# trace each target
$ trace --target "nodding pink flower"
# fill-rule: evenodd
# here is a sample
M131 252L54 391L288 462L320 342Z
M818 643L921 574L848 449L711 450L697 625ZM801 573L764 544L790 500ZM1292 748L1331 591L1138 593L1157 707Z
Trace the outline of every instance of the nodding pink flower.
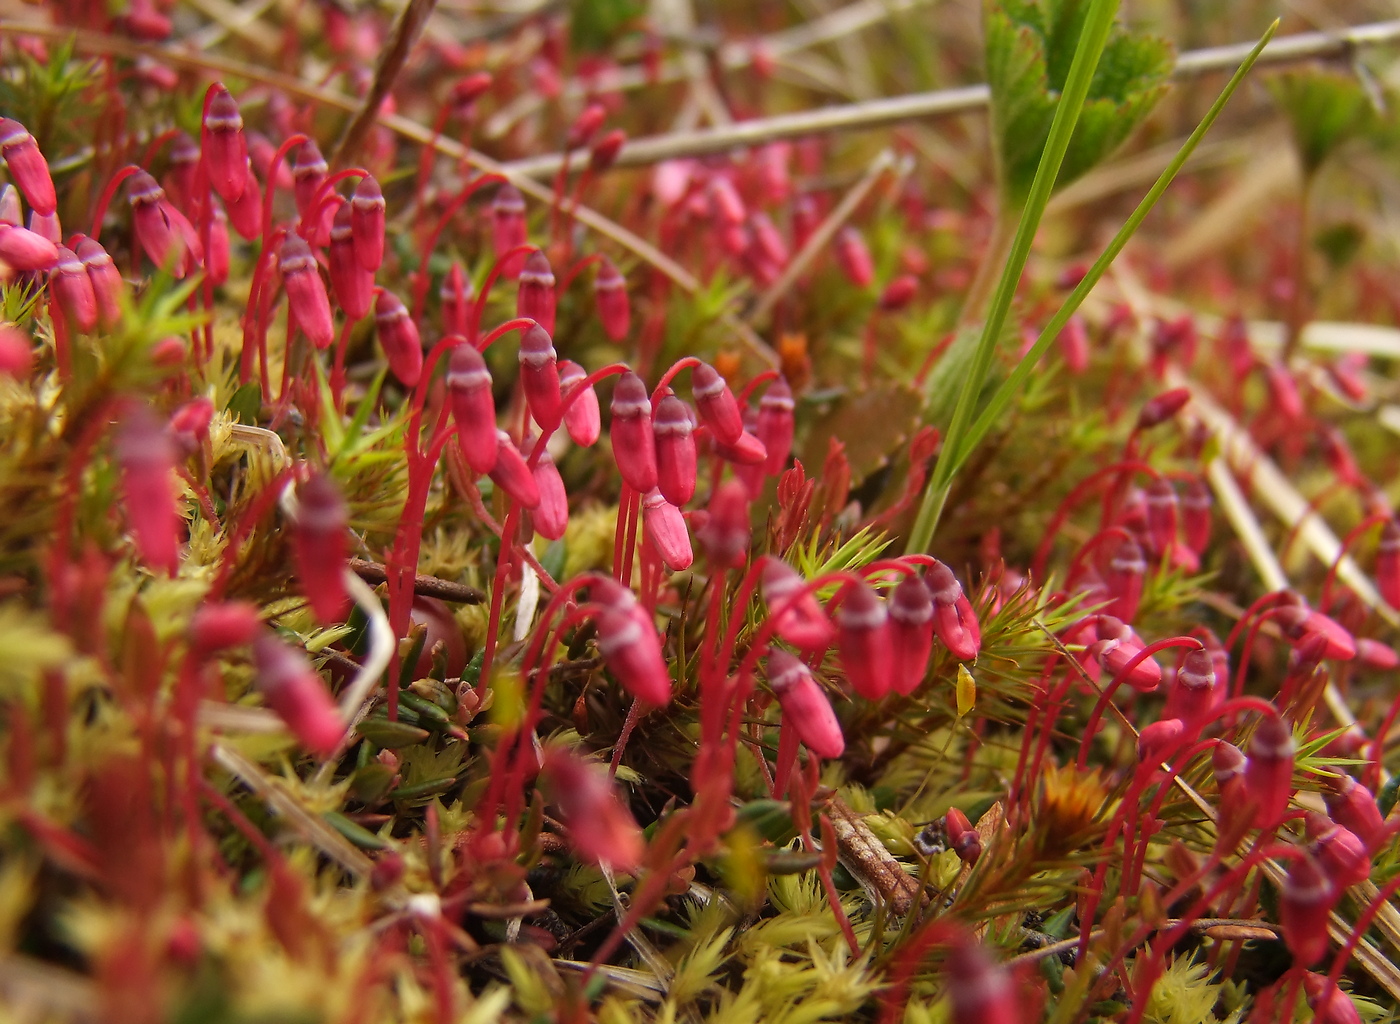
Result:
M604 863L617 870L631 872L639 867L645 855L645 845L642 833L602 766L589 764L570 752L556 747L546 755L542 772L549 783L563 823L568 829L573 850L584 861Z
M32 367L33 357L32 345L27 335L14 326L0 326L0 375L18 380L27 377Z
M857 693L870 700L879 700L889 693L893 685L894 664L893 636L885 601L864 581L847 585L837 615L838 647L848 680Z
M1295 747L1292 731L1287 721L1277 714L1263 716L1249 743L1244 778L1245 786L1250 798L1257 805L1253 824L1260 829L1270 828L1282 820L1292 789Z
M784 378L779 377L767 390L760 401L756 434L768 453L763 468L766 475L773 476L780 474L785 468L792 449L795 426L794 409L795 405L791 389Z
M1057 337L1056 342L1067 367L1072 374L1080 375L1086 372L1089 366L1090 357L1088 333L1083 318L1076 313L1068 321Z
M250 241L261 236L262 228L262 199L260 187L249 162L243 192L237 200L225 201L230 224L241 238Z
M822 218L815 198L811 194L802 193L793 198L791 214L792 240L793 248L799 251L805 247L820 225Z
M98 320L97 301L87 272L78 256L67 247L57 246L58 261L50 273L50 287L69 326L78 333L88 333L96 327Z
M778 268L785 266L790 258L789 250L782 236L769 216L761 211L757 211L750 216L749 221L752 233L752 245L760 261Z
M532 415L542 430L551 430L559 424L562 411L561 383L557 363L557 356L549 332L537 322L525 330L518 349L518 356L524 393ZM521 276L522 283L529 272L528 268Z
M643 520L647 538L666 567L672 571L682 571L693 563L693 551L684 516L679 508L667 501L659 490L654 489L646 495L642 503Z
M1340 888L1345 889L1365 881L1370 877L1372 867L1369 853L1363 841L1354 833L1320 812L1308 811L1305 816L1307 833L1313 841L1312 852L1325 872Z
M714 219L722 225L734 226L742 224L747 218L747 211L744 203L733 183L728 176L721 174L710 179L708 190L711 212Z
M1020 1024L1024 1019L1023 1000L1006 969L992 959L980 942L970 939L950 945L944 969L951 1009L950 1024Z
M711 365L702 362L694 367L691 374L692 394L701 420L710 430L717 442L731 446L738 442L744 433L743 416L737 401L724 378Z
M1148 485L1145 501L1149 544L1154 555L1160 555L1171 550L1175 544L1178 524L1178 498L1171 481L1164 478L1158 478Z
M1322 654L1325 658L1333 660L1352 660L1356 655L1355 640L1347 630L1334 620L1310 608L1301 596L1290 592L1279 605L1275 617L1286 636L1296 645L1313 635L1320 636L1326 641Z
M697 454L690 412L683 401L673 394L668 394L657 404L652 426L656 450L656 458L659 490L668 502L678 507L687 504L694 495L697 477Z
M583 447L590 447L599 439L601 432L601 418L599 401L595 389L590 385L577 395L569 406L565 409L563 417L566 430L573 441ZM569 360L558 363L561 392L565 394L587 378L587 374L581 365Z
M309 139L298 146L297 155L291 168L296 206L307 231L314 229L308 220L314 212L311 207L317 193L328 176L329 168L317 144Z
M542 448L539 456L531 470L540 499L531 516L535 531L548 540L558 540L564 536L568 523L568 498L564 483L552 457L546 449ZM537 438L534 444L540 444L541 439Z
M1173 718L1180 718L1192 728L1203 724L1223 698L1225 689L1217 675L1215 661L1211 651L1204 648L1188 650L1179 670L1174 675L1168 692L1164 715Z
M91 283L97 307L99 323L105 328L111 329L120 319L126 285L109 254L98 242L86 236L79 236L76 247L76 253L83 265Z
M912 302L917 293L919 285L918 279L913 274L903 274L889 282L881 294L878 304L880 309L887 312L900 311Z
M1191 391L1186 388L1177 388L1158 394L1144 404L1137 422L1137 429L1148 429L1160 424L1173 417L1187 404L1191 397Z
M270 632L265 632L253 644L256 688L262 695L266 704L275 712L302 745L316 756L326 757L333 753L346 732L326 686L305 658Z
M621 129L613 129L603 135L593 147L590 152L589 165L590 170L595 173L601 173L614 165L627 139L627 133Z
M34 272L48 270L57 264L59 255L57 247L45 237L25 228L0 223L0 262L20 272Z
M664 707L671 697L671 680L662 654L659 636L645 615L606 607L597 618L597 647L608 668L630 695L648 705Z
M1286 366L1275 361L1262 364L1271 399L1272 407L1282 419L1288 422L1296 422L1305 416L1305 408L1295 380Z
M443 321L446 333L465 336L468 330L470 308L474 294L474 287L459 261L454 261L449 270L439 291Z
M166 41L172 33L173 27L169 18L155 9L153 0L130 0L127 12L116 20L136 40L153 43Z
M317 349L326 349L334 339L334 329L328 295L315 257L306 241L295 232L288 232L282 242L279 255L279 265L292 316L297 324Z
M948 566L936 560L928 571L925 581L934 603L934 630L939 639L958 660L965 661L976 659L979 652L981 640L980 624L960 584Z
M1139 760L1143 763L1159 763L1169 759L1189 738L1188 725L1179 718L1163 718L1144 727L1139 732L1137 745Z
M1303 977L1303 986L1308 1004L1314 1014L1314 1024L1364 1024L1353 1000L1328 976L1315 973L1306 973Z
M1129 625L1112 615L1102 614L1096 617L1096 642L1090 645L1088 651L1108 673L1116 677L1146 646ZM1128 684L1141 692L1153 692L1160 684L1162 676L1161 668L1153 658L1149 657L1139 662L1125 679Z
M215 410L213 403L208 397L200 396L181 406L170 416L169 427L171 436L179 448L182 455L193 454L207 438Z
M1332 363L1326 366L1327 371L1333 382L1342 393L1356 403L1366 403L1370 396L1370 389L1363 373L1370 358L1363 351L1342 354Z
M611 403L610 437L615 461L625 483L640 494L645 494L658 485L658 475L651 415L651 405L645 385L637 374L630 371L622 375L615 386Z
M466 76L454 84L450 93L449 101L453 106L453 114L460 120L467 120L473 115L475 102L491 88L493 81L491 74L487 72L476 72Z
M767 674L770 687L777 698L782 711L784 725L793 728L800 741L819 757L829 759L839 758L845 750L844 738L838 720L826 695L806 664L787 652L774 647L767 656Z
M128 197L133 213L135 232L142 247L151 261L177 278L184 277L190 268L191 248L188 243L193 236L193 226L167 201L163 190L151 175L139 169L129 180ZM195 261L202 258L201 252Z
M1367 668L1380 671L1387 671L1400 666L1400 656L1393 647L1370 638L1357 638L1355 642L1357 647L1357 661Z
M298 513L293 533L293 552L300 585L317 620L323 625L330 625L343 620L350 599L343 578L348 552L347 532L348 512L339 491L329 476L315 472L297 487Z
M226 282L229 274L231 245L228 227L228 218L221 205L213 200L209 231L209 249L206 262L209 279L213 285L219 286Z
M696 531L696 538L700 543L712 568L721 569L741 567L747 559L751 538L751 526L748 494L743 485L734 479L720 484L711 496L704 522Z
M496 433L497 451L495 463L489 474L493 482L521 507L532 511L538 508L541 502L541 495L534 476L521 454L505 431L499 429Z
M44 214L53 213L56 208L56 194L46 159L38 147L35 139L20 122L7 118L0 118L0 156L5 160L11 180L31 208Z
M469 343L463 341L452 348L445 379L461 452L470 469L479 476L489 473L495 468L498 455L498 433L491 375L480 352Z
M1197 478L1192 478L1186 482L1183 495L1180 501L1180 509L1182 517L1183 534L1187 547L1197 555L1202 555L1208 545L1211 531L1212 503L1211 493L1205 482Z
M814 593L808 591L794 601L794 597L806 587L806 580L787 563L777 558L768 558L765 563L762 574L762 594L777 635L787 642L806 652L815 652L828 648L835 637L835 628Z
M1340 894L1340 890L1311 855L1306 853L1291 863L1280 889L1279 898L1280 923L1286 944L1297 962L1305 966L1313 965L1326 953L1329 945L1328 917Z
M423 353L419 331L401 300L391 292L382 289L378 294L375 305L375 321L380 343L394 375L405 387L412 387L417 384L423 368Z
M934 605L927 586L922 579L914 575L906 575L894 589L890 599L888 611L893 639L893 686L897 693L907 695L914 692L923 681L926 673L934 639Z
M197 171L202 155L200 147L189 134L182 131L176 135L171 147L169 158L169 172L165 187L175 203L183 210L190 211L194 200Z
M838 265L844 275L858 287L867 289L874 281L874 266L870 252L862 235L854 226L847 225L838 232L834 244L834 254Z
M957 807L950 807L945 816L945 830L949 846L957 855L962 862L968 865L975 864L982 852L980 836L972 825L964 812Z
M1220 793L1219 807L1227 811L1237 811L1251 803L1246 791L1245 774L1249 761L1239 748L1222 740L1214 746L1212 753L1213 774Z
M1382 598L1393 608L1400 609L1400 521L1393 517L1383 523L1377 554L1375 571L1377 586Z
M362 269L373 274L382 265L385 242L385 200L378 182L373 176L365 176L359 180L350 201L351 218L355 252Z
M586 146L601 127L607 113L606 108L595 102L587 105L570 127L566 136L565 149L576 149Z
M547 257L541 249L529 254L518 276L519 282L516 311L517 316L535 320L545 332L552 335L555 327L556 304L555 279Z
M342 204L336 212L331 228L328 251L328 264L331 283L338 304L351 322L359 321L367 315L374 301L374 275L360 265L356 252L348 204Z
M115 448L117 461L121 471L121 491L128 522L141 561L154 570L174 576L178 569L179 532L181 519L171 478L176 459L173 443L163 426L145 406L133 404L126 411L119 426Z
M18 191L10 185L0 186L0 224L7 224L11 226L20 226L22 221L23 213Z
M1364 480L1350 447L1341 431L1330 424L1322 423L1319 429L1318 440L1324 456L1332 472L1339 482L1354 485Z
M1105 612L1130 623L1136 615L1140 605L1144 582L1148 566L1140 545L1129 535L1115 548L1104 575L1104 581L1112 599Z
M715 439L715 453L738 468L760 467L767 461L767 449L759 439L747 431L743 431L733 444L728 444ZM757 472L761 483L762 473L761 469ZM760 486L754 486L751 490L756 492Z
M594 292L598 315L605 333L613 342L621 342L629 335L631 323L631 311L626 279L611 260L604 256L600 261L597 274L594 281Z
M492 234L493 252L498 260L511 250L524 245L527 239L524 198L515 186L505 183L497 190L492 205ZM524 262L523 254L517 254L501 267L501 273L510 280L518 277Z
M216 83L210 87L212 93L201 126L201 148L210 185L226 202L233 202L240 198L246 186L248 174L248 153L243 121L236 101L222 83Z
M234 601L203 602L197 609L190 623L190 646L202 657L223 650L251 643L262 630L259 608L247 601Z
M56 246L61 244L63 240L62 228L57 213L43 214L31 210L28 227L30 231L41 236Z
M1330 816L1358 837L1369 848L1374 849L1383 838L1386 831L1383 819L1371 791L1346 774L1334 777L1323 777L1328 787L1322 794Z

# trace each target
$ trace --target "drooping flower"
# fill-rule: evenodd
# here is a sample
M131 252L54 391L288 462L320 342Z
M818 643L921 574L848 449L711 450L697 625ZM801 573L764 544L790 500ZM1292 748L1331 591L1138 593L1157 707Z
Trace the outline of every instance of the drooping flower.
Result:
M465 340L452 348L445 379L461 452L470 469L479 476L490 473L496 464L498 452L497 425L491 375L480 352Z
M1257 806L1254 823L1260 829L1270 828L1282 820L1292 789L1295 747L1292 731L1287 721L1278 714L1263 716L1249 743L1244 774L1244 782L1250 798Z
M700 363L691 370L692 392L700 418L710 430L717 441L727 445L734 445L745 433L742 414L737 401L724 378L708 363Z
M380 290L375 303L375 323L381 346L394 376L406 387L413 387L418 383L423 367L423 351L418 329L402 301L388 290Z
M548 335L552 335L555 328L556 305L555 278L548 259L542 250L536 250L529 254L518 276L517 308L515 315L535 320Z
M254 642L255 685L269 707L278 715L301 744L316 756L325 757L334 752L346 730L324 683L305 658L270 632L266 632Z
M360 265L354 240L349 204L341 204L334 215L328 247L328 263L330 280L337 302L349 321L359 321L368 314L374 300L374 275Z
M1341 892L1312 856L1306 853L1291 863L1280 889L1279 900L1280 923L1286 944L1297 962L1305 966L1313 965L1326 953L1329 945L1328 916Z
M385 241L385 200L377 180L367 175L359 180L350 201L351 219L355 254L363 270L373 275L382 265Z
M767 389L760 402L757 424L756 435L766 449L766 457L763 467L765 475L776 476L785 469L792 447L795 428L794 403L792 392L785 379L780 378Z
M89 276L79 257L67 247L58 246L58 260L50 274L50 285L58 305L71 329L79 333L88 333L96 327L98 320L97 302Z
M590 765L571 752L555 747L545 757L543 769L575 852L585 861L604 863L617 870L630 872L636 870L643 860L645 845L642 834L634 818L624 805L602 765Z
M297 487L298 513L293 533L293 551L301 589L318 621L326 626L343 621L350 600L343 576L348 554L347 524L348 514L344 501L330 476L318 472L311 475Z
M747 558L751 537L751 529L748 494L742 484L734 480L726 480L711 495L704 524L696 531L696 535L712 567L716 569L737 568L742 566Z
M564 483L552 457L546 448L542 448L531 470L540 498L539 505L531 512L535 531L548 540L558 540L564 536L568 523L568 498ZM538 437L535 443L540 444Z
M597 618L598 649L609 669L630 695L646 704L660 707L670 702L671 682L655 628L640 615L606 607Z
M126 293L126 285L111 257L98 242L86 236L79 236L75 250L89 277L97 306L99 323L108 330L120 320L122 304Z
M927 572L926 583L934 603L934 630L939 639L957 659L965 661L975 659L980 651L981 635L978 619L960 584L948 566L936 560Z
M1322 793L1329 814L1335 821L1349 830L1370 848L1375 848L1385 834L1384 821L1371 791L1346 774L1323 778L1329 787Z
M817 756L829 759L839 758L844 753L844 737L830 702L806 664L787 652L774 648L767 655L767 673L769 685L779 702L782 711L784 724L792 727L801 741Z
M621 376L615 386L611 406L612 417L610 431L614 457L624 482L635 491L643 495L658 485L658 480L650 401L645 385L639 376L629 371Z
M765 563L761 579L763 596L778 636L801 650L813 652L827 648L835 637L835 628L813 592L807 590L804 578L786 562L776 558L768 558Z
M559 424L562 411L561 383L557 362L557 356L549 332L537 322L524 331L518 350L521 379L526 399L533 417L542 430L551 430ZM522 283L528 271L522 273Z
M564 425L571 439L577 444L587 448L597 442L601 433L601 415L597 394L593 386L589 385L577 395L564 411ZM563 360L558 365L561 393L565 395L586 379L587 374L583 367L571 360Z
M241 197L246 187L248 175L248 154L243 121L237 103L224 85L217 82L210 86L210 95L201 126L201 149L209 184L217 194L227 202L235 202Z
M47 162L35 139L20 122L7 118L0 118L0 155L6 163L10 179L32 209L45 214L53 213L56 208L56 194Z
M848 680L857 693L870 700L880 700L893 688L894 661L893 636L885 601L864 581L850 584L845 588L836 618L838 631L838 647Z
M132 404L125 412L119 425L116 443L116 456L121 472L121 492L127 518L141 561L151 568L173 576L177 573L180 519L172 477L175 460L174 445L162 425L144 405Z
M524 245L527 239L524 198L515 186L505 183L497 190L492 205L492 242L494 255L499 260L512 250ZM501 273L510 280L518 277L524 262L524 254L518 254L502 265Z
M1144 650L1146 646L1128 624L1112 615L1102 614L1095 617L1097 639L1087 650L1107 672L1116 678ZM1139 661L1125 678L1125 682L1141 692L1152 692L1160 685L1162 677L1160 665L1153 658L1149 657Z
M288 232L280 246L279 265L292 316L299 327L317 349L326 349L334 339L334 328L328 295L315 257L306 241L294 232Z
M598 314L605 333L612 341L619 342L625 340L630 331L631 312L626 280L612 261L605 257L600 260L594 283L594 291Z
M683 401L673 394L667 394L656 406L652 427L655 442L658 485L661 492L671 504L679 507L688 503L694 495L698 473L696 448L690 412Z
M913 692L923 682L932 650L934 635L934 605L927 586L921 578L911 574L904 577L892 593L888 608L893 642L893 686L896 692L907 695Z
M693 564L693 550L684 517L680 509L668 502L659 490L654 489L645 496L642 503L642 513L646 536L655 549L663 564L672 571L681 571Z

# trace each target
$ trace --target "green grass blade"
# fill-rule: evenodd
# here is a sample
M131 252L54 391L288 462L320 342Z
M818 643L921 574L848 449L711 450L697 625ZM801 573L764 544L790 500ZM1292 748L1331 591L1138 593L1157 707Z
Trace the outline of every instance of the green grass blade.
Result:
M936 467L925 492L908 546L909 551L926 551L942 509L954 469L952 453L959 450L973 411L973 404L987 374L1037 230L1049 200L1102 53L1114 25L1118 0L1092 0L1040 162L1022 213L1007 263L996 288L973 360L972 371L964 380Z
M975 448L996 424L1054 340L1142 223L1211 127L1278 28L1277 19L1241 64L1205 116L1111 242L1046 326L1034 344L998 388L976 420L966 433L953 457L950 477L962 466Z

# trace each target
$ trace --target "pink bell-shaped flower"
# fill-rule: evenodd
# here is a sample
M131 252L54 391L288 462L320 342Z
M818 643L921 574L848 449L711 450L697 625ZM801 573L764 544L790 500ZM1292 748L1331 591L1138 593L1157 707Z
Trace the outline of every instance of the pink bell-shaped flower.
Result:
M611 341L619 342L624 341L630 332L631 310L626 280L612 261L604 256L600 261L594 284L595 300L600 321L605 333Z
M517 316L535 320L547 334L552 335L555 327L556 305L555 278L548 259L542 250L536 250L528 255L518 277L519 283L517 295Z
M1105 612L1130 623L1136 615L1140 604L1147 564L1141 548L1135 539L1124 537L1112 555L1104 575L1104 580L1112 599Z
M35 272L48 270L57 264L59 256L57 247L45 237L26 228L0 223L0 263L20 272Z
M555 747L545 757L542 774L548 783L563 824L567 827L572 848L582 861L606 864L617 871L635 872L642 862L645 852L643 835L630 811L626 808L603 766L587 763L571 752Z
M891 691L894 679L894 664L893 633L885 603L868 583L860 582L846 586L837 615L838 647L848 680L857 693L870 700L879 700Z
M169 435L145 406L132 403L126 410L119 425L116 441L116 459L121 471L120 489L128 523L141 561L154 570L173 576L177 573L179 558L179 535L181 523L172 476L175 463L175 451Z
M380 343L393 374L406 387L413 387L418 383L423 367L423 351L418 329L401 300L390 291L380 290L375 305L375 322Z
M317 349L326 349L334 339L334 330L328 295L315 257L306 241L294 232L289 232L283 240L279 255L279 265L292 316L297 324Z
M148 172L138 170L128 180L128 198L132 209L136 238L151 261L177 278L183 278L194 265L203 261L203 252L192 225L165 197L164 191Z
M680 509L668 502L659 490L653 489L642 501L642 513L646 536L664 565L672 571L681 571L693 564L693 550L684 516Z
M1207 648L1189 650L1171 683L1164 712L1165 717L1179 718L1193 727L1199 727L1205 723L1222 700L1225 688L1222 681L1217 676L1214 656Z
M265 632L252 644L255 672L254 683L267 705L277 714L303 747L319 757L326 757L333 753L346 732L327 688L306 659L270 632Z
M568 497L563 480L552 458L546 449L542 449L531 470L540 498L539 503L532 513L532 520L535 531L548 540L558 540L564 536L568 523Z
M688 503L694 495L698 471L696 446L693 436L694 428L689 411L682 400L669 393L656 406L652 426L655 443L659 490L670 503L679 507Z
M645 494L658 485L658 475L651 415L651 405L645 385L639 376L630 371L622 375L615 386L611 406L612 417L610 431L614 458L624 482L635 491Z
M859 288L868 288L874 281L874 267L872 257L864 239L858 229L849 225L844 227L837 233L834 243L834 254L838 265L844 275Z
M1329 814L1335 821L1349 830L1371 849L1375 849L1385 836L1384 821L1371 791L1346 774L1324 779L1329 787L1322 793Z
M61 311L70 328L78 333L88 333L96 327L98 320L97 302L89 276L79 257L67 247L57 246L58 262L50 273L50 287Z
M457 426L458 441L463 457L473 472L479 476L489 473L494 469L498 455L498 433L491 375L480 352L464 340L452 348L445 380L454 420Z
M589 447L596 443L601 433L601 417L598 397L593 387L589 385L577 395L565 409L563 415L564 425L571 439L580 446ZM574 388L586 379L587 374L583 367L569 359L558 363L561 395L566 396Z
M938 638L957 659L965 661L975 659L980 651L981 635L978 619L960 584L948 566L936 560L927 572L926 583L934 603L934 629Z
M120 321L122 305L126 294L125 282L110 256L98 242L86 236L79 236L75 251L87 272L97 306L99 324L106 329L110 329Z
M1323 957L1329 947L1328 917L1340 894L1338 887L1311 855L1305 855L1291 863L1280 889L1279 898L1279 916L1285 942L1297 962L1309 967Z
M361 266L357 256L348 204L341 204L333 218L328 249L329 275L336 300L349 321L356 322L367 316L374 301L374 275Z
M37 210L30 213L28 228L32 232L44 238L55 246L61 245L63 238L62 228L57 213L41 214Z
M1305 817L1307 832L1313 843L1312 851L1324 871L1340 888L1345 889L1365 881L1370 877L1372 864L1367 847L1358 836L1320 812L1308 811Z
M696 538L700 543L712 568L719 570L741 567L747 559L751 537L751 527L747 492L739 481L729 480L720 484L711 496L704 523L696 532Z
M924 680L930 658L934 636L934 605L928 589L923 580L914 575L906 575L894 589L889 602L888 611L893 642L893 686L896 692L906 695L913 693Z
M1090 645L1089 652L1105 670L1115 677L1125 670L1130 662L1140 654L1146 646L1129 625L1114 616L1102 614L1096 617L1096 631L1097 641ZM1140 692L1152 692L1160 685L1162 677L1161 667L1152 657L1138 661L1124 681Z
M655 628L640 615L606 607L597 618L597 646L608 668L630 695L646 704L661 707L668 703L671 695L671 682Z
M298 512L293 534L293 553L301 589L318 621L325 627L344 620L349 598L343 576L348 554L347 524L349 518L345 504L333 481L324 473L314 473L297 488Z
M243 121L237 103L222 82L210 86L211 93L201 125L201 150L210 186L224 201L231 202L240 199L246 186L248 174L248 154Z
M1263 829L1276 825L1284 815L1292 789L1295 747L1292 731L1287 721L1278 715L1263 715L1249 743L1244 778L1249 797L1256 804L1255 827Z
M814 593L806 589L806 580L786 562L776 558L768 558L765 562L761 577L763 597L779 637L805 652L815 652L828 648L835 637L835 628Z
M742 414L737 401L724 378L708 363L700 363L691 370L692 394L701 420L710 430L717 442L733 446L745 433Z
M1149 545L1153 554L1158 556L1172 549L1176 541L1179 505L1176 492L1170 480L1162 477L1150 482L1146 490L1146 513Z
M474 289L470 279L459 261L454 261L450 268L439 291L444 328L447 334L466 335L469 323L470 309L474 295Z
M1285 633L1294 644L1298 645L1311 636L1321 637L1325 643L1321 655L1329 660L1352 660L1356 654L1355 640L1349 632L1335 620L1310 608L1300 594L1289 592L1280 603L1273 615Z
M515 186L505 183L497 190L492 205L492 246L495 257L500 261L508 252L525 244L527 239L526 210L524 198ZM517 254L501 267L502 274L509 279L518 278L524 262L524 254Z
M20 122L7 118L0 118L0 157L5 161L10 179L32 209L45 214L53 213L56 208L56 194L46 159L38 147L35 139Z
M313 140L308 139L297 148L297 155L292 165L291 172L293 178L296 207L307 231L312 231L314 227L308 222L314 212L311 205L329 173L329 167L317 145Z
M767 673L769 684L781 707L784 726L793 728L801 742L819 757L830 759L839 758L845 750L844 740L838 720L826 695L811 673L807 665L787 652L774 647L767 656Z
M562 411L561 383L557 363L557 356L549 332L537 322L525 330L518 349L521 378L526 399L533 417L542 430L551 430L559 424ZM522 273L522 283L528 271Z
M365 176L359 180L349 204L350 208L355 254L364 271L373 274L382 266L385 243L385 200L377 180L371 176Z
M245 183L242 194L235 200L225 200L227 214L231 225L241 238L251 241L261 236L262 228L262 199L260 186L252 170L251 161L247 164Z
M497 430L497 454L495 464L489 473L490 479L514 501L527 510L535 510L541 504L541 495L534 476L521 454L505 431Z
M1306 973L1303 977L1303 986L1308 1004L1314 1013L1313 1024L1363 1024L1363 1019L1360 1015L1354 1002L1329 976L1316 973Z
M792 449L795 426L794 410L795 405L791 390L785 379L780 378L768 388L760 402L756 432L756 436L763 444L767 453L763 468L765 475L776 476L785 469Z

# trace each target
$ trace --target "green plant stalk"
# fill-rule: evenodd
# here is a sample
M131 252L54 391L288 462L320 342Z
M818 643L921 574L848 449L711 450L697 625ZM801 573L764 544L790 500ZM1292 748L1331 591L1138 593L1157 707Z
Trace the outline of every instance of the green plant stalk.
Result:
M1094 0L1088 14L1033 182L1025 203L1007 261L992 300L974 358L972 368L963 383L937 464L925 491L907 549L911 552L923 552L928 548L948 493L954 469L951 453L959 449L973 411L972 406L989 369L1033 241L1047 205L1117 13L1118 0Z
M995 392L966 434L958 450L953 453L952 473L956 473L1005 412L1017 393L1025 384L1041 358L1096 284L1100 280L1183 167L1274 35L1279 25L1276 19L1241 64L1205 116L1109 244L1044 328L1037 340Z

